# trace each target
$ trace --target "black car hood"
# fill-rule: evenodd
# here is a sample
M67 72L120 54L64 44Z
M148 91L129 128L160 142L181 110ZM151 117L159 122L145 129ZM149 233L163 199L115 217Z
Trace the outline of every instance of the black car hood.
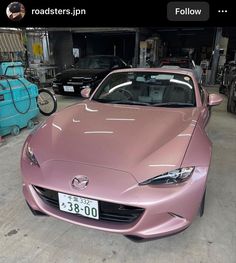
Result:
M74 69L69 69L57 74L56 77L58 79L66 79L76 77L86 77L84 78L90 77L92 78L96 76L99 77L99 76L103 77L109 73L111 71L108 69L88 69L72 68Z

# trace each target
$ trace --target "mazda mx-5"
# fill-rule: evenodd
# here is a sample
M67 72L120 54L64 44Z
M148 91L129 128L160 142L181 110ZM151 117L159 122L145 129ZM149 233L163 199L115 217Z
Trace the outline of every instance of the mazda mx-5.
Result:
M21 163L23 178L23 190L26 201L34 214L46 214L76 224L96 229L119 233L129 237L148 238L160 237L177 233L187 228L196 216L203 213L207 178L211 157L212 145L205 131L205 127L209 119L212 106L217 105L223 100L219 94L210 94L198 83L192 70L176 68L154 68L140 69L125 69L113 71L102 81L92 95L88 87L82 91L82 96L88 98L80 102L52 115L29 135L23 147Z

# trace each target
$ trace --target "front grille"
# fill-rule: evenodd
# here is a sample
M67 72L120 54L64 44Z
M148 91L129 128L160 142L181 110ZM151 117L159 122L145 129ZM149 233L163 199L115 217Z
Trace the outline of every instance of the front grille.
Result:
M89 82L93 80L91 77L72 77L72 80L82 81L85 82Z
M144 211L144 210L145 209L132 206L128 206L120 204L111 203L109 202L99 201L99 220L104 221L114 222L125 223L131 223L138 219ZM33 187L36 191L38 195L46 204L58 209L59 209L58 192L40 187L36 186ZM95 220L93 219L87 218L89 219L87 220ZM78 215L76 216L80 216L82 215Z
M52 83L58 85L56 86L65 85L71 85L80 87L88 85L93 85L94 83L93 79L92 78L88 78L81 77L77 78L67 79L57 80Z
M72 79L66 80L68 81L64 80L67 84L72 85L84 86L85 85L91 84L93 79L89 77L85 78L87 77L72 77Z

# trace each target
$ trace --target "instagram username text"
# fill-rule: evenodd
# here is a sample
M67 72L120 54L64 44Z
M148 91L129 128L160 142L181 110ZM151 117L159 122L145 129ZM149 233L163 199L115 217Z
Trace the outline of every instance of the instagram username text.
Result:
M80 9L73 7L75 8L69 9L61 9L55 8L37 9L32 9L31 15L68 15L73 16L86 15L86 9Z

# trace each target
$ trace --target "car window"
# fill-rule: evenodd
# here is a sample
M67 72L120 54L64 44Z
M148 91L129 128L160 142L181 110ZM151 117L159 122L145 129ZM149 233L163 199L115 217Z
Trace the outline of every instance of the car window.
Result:
M120 67L120 63L118 59L115 57L112 61L112 67L115 66L116 66Z
M86 69L110 69L111 67L111 58L109 57L102 57L96 56L98 57L88 57L82 58L77 62L75 66L79 68Z
M113 102L132 104L140 104L152 106L164 105L173 106L195 106L195 97L193 81L189 76L182 74L147 72L124 72L120 73L114 73L110 75L105 79L92 98L95 100L106 103L115 103Z
M126 64L120 59L118 57L114 57L114 59L112 61L112 67L115 66L117 66L121 68L125 67Z

